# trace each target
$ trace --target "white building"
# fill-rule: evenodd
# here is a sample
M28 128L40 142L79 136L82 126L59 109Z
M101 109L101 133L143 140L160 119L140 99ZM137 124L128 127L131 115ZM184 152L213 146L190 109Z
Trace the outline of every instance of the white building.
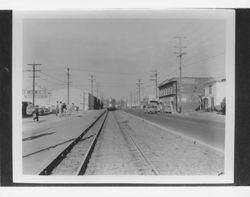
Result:
M209 81L205 83L205 94L202 98L204 105L204 109L208 110L206 109L212 110L216 109L220 110L221 103L224 98L226 97L226 79L224 78L214 78L216 79L209 80Z
M79 107L79 109L83 109L83 90L78 89L70 87L69 90L69 104L75 103L74 104L74 105ZM49 105L56 105L57 100L59 103L60 101L67 104L67 98L68 92L67 88L62 88L64 89L52 90L51 93L50 101Z
M58 100L59 103L60 101L67 104L67 99L68 91L66 87L62 89L52 90L48 90L36 84L35 89L35 105L44 106L52 106L52 105L56 106ZM94 96L93 96L87 91L85 91L78 89L70 87L69 90L69 104L75 103L74 104L74 105L79 107L79 109L87 110L91 110L94 109ZM23 89L22 100L22 101L33 102L33 92L32 88L26 88L28 89Z
M84 91L83 94L83 110L90 110L94 109L94 96L87 91Z

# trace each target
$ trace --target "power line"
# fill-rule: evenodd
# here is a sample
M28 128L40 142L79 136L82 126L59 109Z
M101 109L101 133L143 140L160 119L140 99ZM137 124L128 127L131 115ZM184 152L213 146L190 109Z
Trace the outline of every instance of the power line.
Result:
M210 60L212 58L226 54L224 53L226 52L222 52L213 56L208 57L194 62L187 64L182 65L186 67L188 66L193 65L195 65L197 63L198 63Z
M138 75L138 74L142 75L142 73L140 72L137 73L137 72L130 73L120 72L107 71L101 70L93 70L78 68L71 68L72 70L85 71L93 73L109 74L113 74L126 75Z
M46 73L42 72L41 73L51 78L52 79L56 80L57 81L65 83L65 81L61 80L60 80Z
M51 84L58 85L65 85L65 83L61 83L49 81L51 80L44 78L39 77L41 78L38 79L40 79L47 82Z

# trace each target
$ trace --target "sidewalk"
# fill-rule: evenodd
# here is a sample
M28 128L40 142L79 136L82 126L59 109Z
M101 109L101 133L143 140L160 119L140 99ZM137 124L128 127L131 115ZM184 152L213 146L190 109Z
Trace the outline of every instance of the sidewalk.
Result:
M52 160L68 145L72 142L73 139L77 137L104 111L102 110L90 110L92 111L84 112L82 111L70 116L58 117L54 114L48 115L40 118L45 121L40 123L32 122L24 120L23 131L22 151L23 161L23 174L36 174L39 172Z
M70 115L61 116L61 117L54 115L56 114L51 114L40 116L39 117L39 122L33 121L33 119L32 117L24 118L22 120L22 128L23 138L25 138L31 135L40 133L53 127L57 127L59 125L63 122L71 119L76 117L80 117L85 116L92 113L96 113L98 111L91 110L89 111L84 111L74 112Z

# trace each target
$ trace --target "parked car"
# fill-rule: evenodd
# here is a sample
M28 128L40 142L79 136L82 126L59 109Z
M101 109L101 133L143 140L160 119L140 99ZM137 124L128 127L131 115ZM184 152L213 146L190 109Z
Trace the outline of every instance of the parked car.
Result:
M39 115L46 115L50 113L50 109L48 107L42 106L40 107L38 107L39 113Z
M23 117L30 116L32 115L35 109L35 108L31 102L29 102L23 101L22 104L22 113Z
M157 106L153 105L148 105L144 107L144 113L148 113L153 114L158 112L158 110Z
M166 105L162 108L162 112L167 113L172 113L172 109L170 105Z

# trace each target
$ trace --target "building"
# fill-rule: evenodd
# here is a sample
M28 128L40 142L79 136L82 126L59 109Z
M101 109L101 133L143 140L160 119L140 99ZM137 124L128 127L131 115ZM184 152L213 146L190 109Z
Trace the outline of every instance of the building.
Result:
M103 107L103 101L102 101L98 98L87 91L84 91L83 94L83 103L82 101L83 106L83 110L88 111L86 110L102 109Z
M226 81L225 77L220 77L222 78L214 78L207 81L204 85L204 90L205 88L204 95L202 98L202 105L203 110L209 111L218 110L218 111L221 110L221 104L223 100L226 96Z
M204 94L204 83L212 78L192 77L183 77L182 80L182 86L180 89L179 84L179 78L172 78L168 80L166 80L160 83L158 87L159 89L159 101L161 104L163 109L165 107L170 107L172 112L180 112L180 110L183 112L194 111L198 109L199 109L201 96L202 97ZM180 106L180 92L181 94L181 99L182 103ZM182 108L181 109L179 108L182 104Z
M51 98L51 91L50 91L43 87L37 84L35 84L35 94L34 92L35 100L35 105L44 106L48 106L50 104ZM33 103L33 90L30 86L30 88L26 88L22 90L22 101L25 102L29 102Z
M67 105L68 99L67 101L68 93L68 89L66 88L61 88L63 89L52 90L51 93L50 101L49 105L52 106L52 105L56 105L57 101L60 102L66 103ZM78 107L80 108L78 109L83 109L83 90L82 90L75 88L70 87L69 90L69 104L75 103L73 104Z
M56 106L57 102L67 103L68 101L68 89L66 88L59 89L50 91L40 86L36 85L35 88L35 105L44 106ZM69 90L69 104L73 104L72 103L81 110L89 110L98 109L102 108L102 103L99 98L96 97L91 94L87 91L84 91L76 88L70 87ZM33 90L28 89L24 89L23 92L23 96L22 101L25 102L33 102Z
M94 98L92 94L87 91L84 91L83 94L83 108L85 111L89 110L93 110L94 108Z

